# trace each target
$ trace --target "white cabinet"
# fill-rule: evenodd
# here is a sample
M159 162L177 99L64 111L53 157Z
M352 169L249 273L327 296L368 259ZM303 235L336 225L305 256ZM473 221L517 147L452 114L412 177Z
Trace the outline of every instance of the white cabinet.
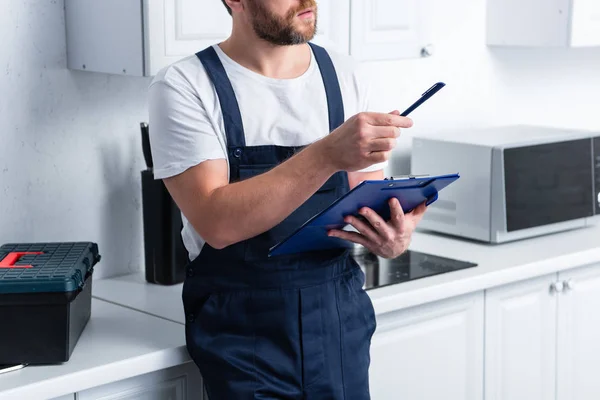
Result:
M483 292L472 294L378 316L378 327L373 339L371 349L370 385L372 398L377 400L418 399L428 400L449 399L474 400L483 398Z
M146 75L154 75L162 68L180 59L193 54L228 37L231 31L232 20L221 1L175 0L144 0L143 4L144 16L144 27Z
M98 72L139 76L150 76L155 74L163 67L186 56L192 55L208 46L224 39L229 35L231 28L231 18L221 1L172 0L65 0L65 11L67 42L67 62L69 68Z
M53 400L77 400L75 394L70 394L68 395L67 395L56 398L50 399Z
M600 46L600 1L596 0L487 0L487 41L488 45L509 46L556 46L569 47Z
M327 48L338 52L342 54L349 54L350 37L349 33L350 29L350 0L317 0L318 9L317 32L312 42Z
M168 400L203 400L202 379L195 364L188 362L188 363L167 369L131 378L125 380L76 393L78 400Z
M597 376L597 361L600 357L600 282L600 264L491 289L486 291L485 324L485 400L521 399L526 400L591 400L600 399L600 382Z
M427 45L425 37L425 26L423 16L425 6L421 0L351 0L351 55L357 60L378 60L408 58L415 58L428 55Z
M180 59L193 54L228 37L231 31L232 19L221 1L174 0L65 0L68 68L72 69L139 76L153 76L162 68ZM349 53L350 0L320 0L319 5L318 30L313 42L345 54Z
M557 387L558 391L557 400L591 400L600 399L600 381L598 377L598 360L600 360L600 266L596 266L559 274L559 281L563 283L564 288L559 301L558 326Z
M571 12L571 44L574 46L600 46L600 1L596 0L573 0Z
M485 400L515 399L540 400L554 398L555 384L556 336L556 320L557 298L550 292L550 286L556 276L554 275L488 290L486 294L485 357Z

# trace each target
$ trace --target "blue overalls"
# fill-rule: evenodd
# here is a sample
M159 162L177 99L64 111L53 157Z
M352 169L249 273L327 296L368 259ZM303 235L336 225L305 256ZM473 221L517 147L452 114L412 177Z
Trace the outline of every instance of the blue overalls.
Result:
M251 239L217 250L205 244L199 256L188 265L183 290L183 302L186 315L186 338L188 351L204 378L210 400L280 399L369 399L368 371L370 342L376 326L374 311L370 299L363 289L364 274L347 250L324 251L288 256L267 257L268 249L349 190L347 173L338 171L313 196L281 223L270 230ZM210 47L197 54L215 86L224 117L231 182L246 179L264 172L284 161L302 148L270 145L246 146L240 111L230 82L214 49ZM328 102L330 132L344 122L343 103L338 79L331 59L323 48L310 44L322 75Z

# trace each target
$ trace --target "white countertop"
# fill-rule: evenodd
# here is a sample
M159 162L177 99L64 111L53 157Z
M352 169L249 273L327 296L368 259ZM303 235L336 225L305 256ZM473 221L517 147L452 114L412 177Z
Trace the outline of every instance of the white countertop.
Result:
M189 357L185 348L183 308L181 298L182 285L163 286L146 283L144 272L135 274L94 281L92 317L80 339L69 362L55 366L29 366L24 369L0 375L0 399L52 398L188 362ZM476 267L416 280L368 291L378 315L396 310L464 294L512 282L588 265L600 264L600 225L501 245L482 244L421 232L415 233L410 250L478 263Z
M411 281L368 291L378 315L389 312L476 291L520 280L557 272L558 271L600 262L600 226L595 226L499 245L485 244L421 232L415 232L410 248L412 250L477 263L477 267L457 271ZM119 304L176 322L184 324L185 320L181 298L182 284L171 286L162 286L150 284L145 281L143 272L140 273L96 281L93 296ZM384 266L387 261L382 259L380 264Z
M185 347L184 329L181 325L108 303L97 299L93 299L91 317L78 342L68 362L59 365L39 366L28 366L19 370L0 374L0 399L46 399L68 394L150 372L185 363L190 359Z
M420 233L414 235L410 249L436 255L478 263L477 267L452 272L382 288L369 292L378 315L396 310L506 284L517 281L550 274L569 269L600 263L600 225L589 227L502 244L484 244L472 241L460 240L441 235Z

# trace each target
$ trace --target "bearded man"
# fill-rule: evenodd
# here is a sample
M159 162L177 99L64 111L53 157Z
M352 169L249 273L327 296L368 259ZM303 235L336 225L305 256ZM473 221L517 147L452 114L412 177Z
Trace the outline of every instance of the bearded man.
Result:
M150 133L155 179L162 179L181 212L184 226L181 234L190 259L183 288L187 349L202 374L210 399L369 399L369 347L377 325L372 304L363 288L365 275L346 248L269 257L269 249L363 180L383 178L383 172L401 128L409 128L413 122L396 111L380 113L369 110L369 86L361 80L351 59L311 43L317 28L318 7L314 0L222 0L234 20L230 37L162 69L154 78L149 91ZM368 207L356 211L363 217L348 216L346 220L355 230L331 230L330 235L362 245L381 257L395 258L407 249L413 231L425 210L425 205L405 215L396 199L390 200L391 219L386 221Z

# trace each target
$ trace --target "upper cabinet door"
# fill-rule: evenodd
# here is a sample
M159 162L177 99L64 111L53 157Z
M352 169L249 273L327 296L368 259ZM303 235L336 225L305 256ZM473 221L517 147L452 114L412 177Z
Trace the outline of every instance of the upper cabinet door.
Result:
M146 75L154 75L162 68L180 59L195 53L211 45L226 39L231 34L232 19L221 1L175 0L144 0L146 57Z
M352 0L351 7L351 55L358 60L378 60L421 57L423 48L425 47L424 32L421 15L422 6L419 0Z
M600 46L600 0L487 0L487 44L493 46L565 47Z
M600 0L573 0L572 6L571 39L572 46L600 46Z
M350 41L350 0L318 0L317 34L312 41L317 44L342 54L348 55L350 51L349 45Z

